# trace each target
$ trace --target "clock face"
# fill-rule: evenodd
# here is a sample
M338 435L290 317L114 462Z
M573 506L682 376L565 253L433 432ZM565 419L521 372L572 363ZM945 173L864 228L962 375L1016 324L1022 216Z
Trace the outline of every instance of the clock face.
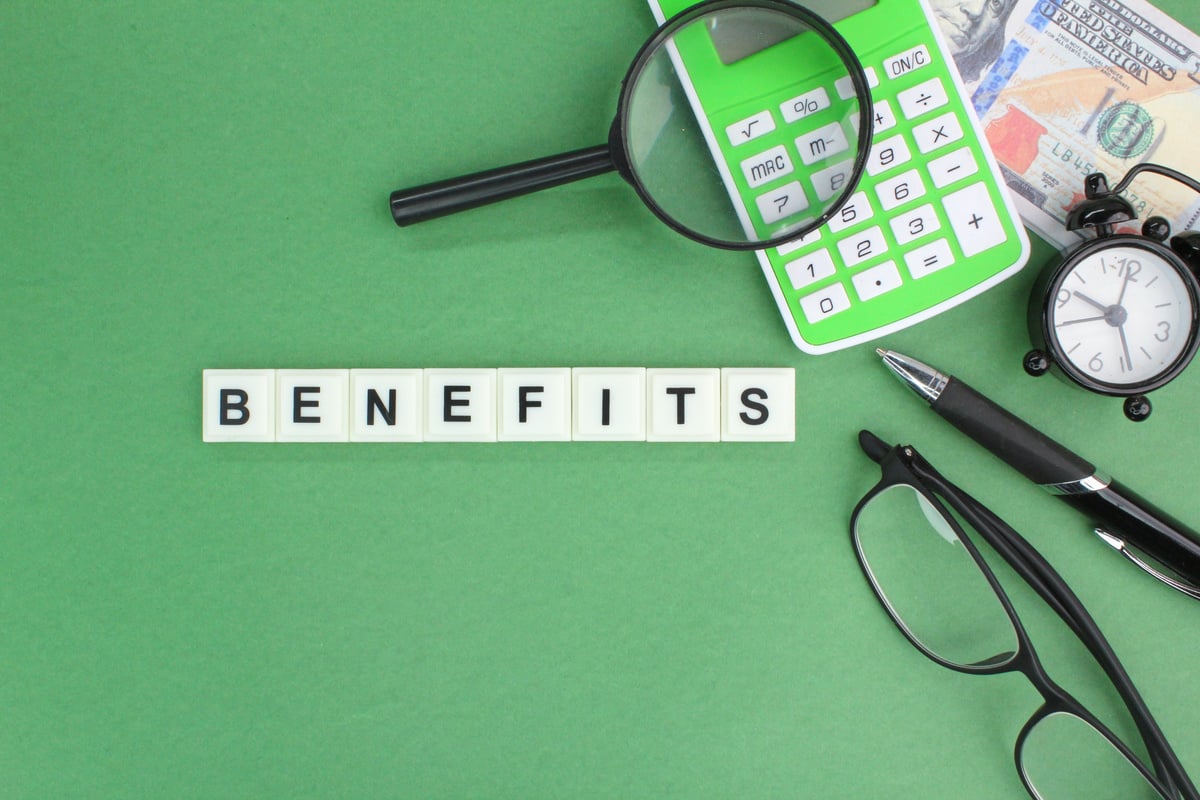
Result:
M1161 254L1146 247L1122 244L1098 245L1089 249L1049 287L1054 294L1047 309L1049 334L1057 338L1059 364L1086 379L1116 387L1138 388L1181 366L1192 356L1195 297L1177 268Z

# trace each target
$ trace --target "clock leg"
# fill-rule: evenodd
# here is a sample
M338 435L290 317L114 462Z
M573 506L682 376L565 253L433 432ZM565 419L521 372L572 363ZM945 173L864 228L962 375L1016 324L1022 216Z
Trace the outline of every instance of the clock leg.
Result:
M1137 422L1143 421L1151 414L1152 408L1150 401L1144 395L1136 395L1127 398L1124 402L1124 411L1125 415L1129 420Z

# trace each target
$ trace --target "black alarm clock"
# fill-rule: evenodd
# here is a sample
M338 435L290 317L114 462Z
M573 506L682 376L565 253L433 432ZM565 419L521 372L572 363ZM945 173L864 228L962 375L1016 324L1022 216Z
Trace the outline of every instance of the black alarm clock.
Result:
M1153 172L1177 180L1200 193L1200 183L1181 173L1157 164L1136 164L1112 190L1103 174L1094 172L1085 178L1085 199L1070 211L1066 225L1069 230L1093 230L1095 237L1061 255L1046 267L1033 287L1029 309L1029 329L1034 348L1024 358L1025 371L1034 376L1053 370L1082 388L1105 395L1124 397L1124 413L1130 420L1143 421L1152 411L1146 394L1170 382L1190 363L1200 344L1200 289L1195 272L1200 269L1200 231L1172 237L1168 221L1160 216L1147 219L1138 233L1116 233L1117 226L1137 219L1133 206L1121 194L1139 172Z

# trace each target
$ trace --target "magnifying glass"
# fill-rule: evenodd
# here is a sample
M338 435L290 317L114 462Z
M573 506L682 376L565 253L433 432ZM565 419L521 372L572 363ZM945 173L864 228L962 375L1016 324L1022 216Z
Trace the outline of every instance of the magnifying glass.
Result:
M666 21L639 50L623 82L607 144L393 192L389 204L396 223L403 226L615 170L632 185L649 209L670 227L695 240L716 247L738 250L775 246L807 234L825 223L853 193L867 161L872 133L871 97L863 67L841 35L820 16L787 0L707 0Z

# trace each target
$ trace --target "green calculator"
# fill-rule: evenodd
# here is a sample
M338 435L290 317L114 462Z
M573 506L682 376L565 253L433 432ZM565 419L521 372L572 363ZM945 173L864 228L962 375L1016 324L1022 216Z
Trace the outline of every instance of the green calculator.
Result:
M825 353L862 343L925 320L978 294L1020 270L1028 258L1029 243L926 0L827 0L803 5L826 19L848 42L866 71L872 101L873 139L865 170L853 194L825 225L797 241L756 253L795 346L808 353ZM774 198L791 190L826 197L851 175L857 133L836 115L837 102L852 100L855 91L848 78L799 86L772 69L772 50L789 47L789 41L767 42L758 49L723 42L712 32L679 40L675 69L686 73L689 99L725 178L726 188L741 219L759 228L778 222ZM798 178L790 169L767 170L764 166L807 163L813 143L821 143L824 168ZM659 23L696 4L693 0L648 0Z

